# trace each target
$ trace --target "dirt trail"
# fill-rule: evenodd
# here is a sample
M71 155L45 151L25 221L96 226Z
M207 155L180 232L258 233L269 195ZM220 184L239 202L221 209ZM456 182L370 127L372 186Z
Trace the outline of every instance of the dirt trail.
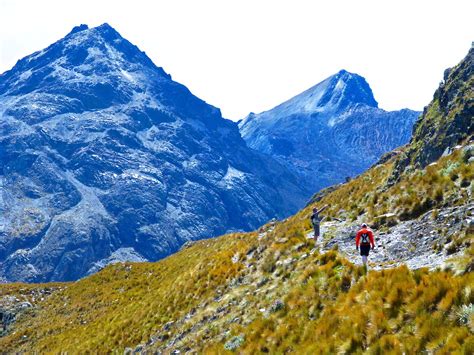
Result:
M431 211L415 220L401 222L384 232L374 231L376 245L375 250L370 252L369 265L372 269L392 268L405 263L409 268L414 269L425 267L432 269L446 265L451 260L463 255L463 247L456 248L453 243L460 231L466 228L466 224L473 223L474 203L463 206L443 209L439 211L435 219ZM362 264L361 258L355 246L355 234L360 223L341 221L322 222L321 229L322 237L318 239L317 247L323 252L332 249L337 245L339 251L355 264ZM307 238L312 238L312 231L307 233Z

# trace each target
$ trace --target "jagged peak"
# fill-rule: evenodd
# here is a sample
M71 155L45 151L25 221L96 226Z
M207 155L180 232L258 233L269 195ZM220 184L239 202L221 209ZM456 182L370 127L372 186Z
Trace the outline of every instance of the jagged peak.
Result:
M344 69L340 69L336 74L332 75L332 77L339 77L337 78L344 77L349 78L353 76L355 76L359 77L361 76L355 73L352 73Z
M96 27L91 30L93 30L97 33L99 33L104 39L109 40L114 40L118 38L122 38L118 31L115 30L112 26L107 23L103 23L103 24Z
M118 34L118 33L111 25L107 23L102 24L94 27L90 27L86 24L81 24L74 27L73 28L68 34L69 35L89 30L90 32L101 33L113 32Z
M83 46L81 45L90 46L90 41L112 43L117 40L123 40L123 38L118 31L114 29L109 23L104 23L100 25L95 27L90 27L86 24L82 24L73 28L64 38L55 43L63 43L64 41L72 43L76 46Z
M270 110L265 112L279 112L283 116L302 113L331 112L344 110L351 106L355 106L361 104L377 108L378 104L367 81L360 75L342 69L319 83Z
M68 35L69 35L79 32L89 29L89 26L86 24L82 24L77 26L76 26L70 31Z
M115 31L115 29L108 23L106 22L100 25L95 27L97 29L104 29L109 30L111 29Z
M332 101L333 104L337 103L337 106L341 108L356 104L364 104L373 107L378 107L378 104L374 97L371 89L365 78L358 74L350 72L344 69L343 69L327 79L329 82L325 96L321 98L318 106L323 106Z
M107 23L104 23L100 25L95 27L90 27L86 24L82 24L74 27L65 37L57 42L55 43L60 43L65 40L71 39L73 38L76 46L84 44L92 38L96 39L100 37L103 40L107 42L109 41L113 41L117 39L122 39L121 35L112 26ZM81 33L78 35L76 34Z
M0 94L27 90L31 91L45 84L42 80L58 68L64 74L64 70L74 72L85 70L87 74L85 77L90 77L92 70L96 74L103 76L109 71L117 71L119 61L124 66L130 65L137 69L141 66L154 70L157 74L170 80L172 78L161 68L156 66L148 56L137 47L124 38L109 23L105 23L92 28L85 24L77 25L65 36L46 48L36 52L19 60L13 68L0 76ZM21 74L25 73L38 72L42 74L35 76L35 80L20 80ZM61 80L69 75L56 75L55 80ZM88 67L80 67L88 59Z

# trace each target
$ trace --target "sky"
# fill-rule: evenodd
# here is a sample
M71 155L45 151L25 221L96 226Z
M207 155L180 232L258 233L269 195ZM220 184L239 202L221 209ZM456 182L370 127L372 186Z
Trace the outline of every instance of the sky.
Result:
M323 0L241 0L237 1L223 0L132 0L75 0L0 0L0 74L9 69L21 58L45 47L63 37L76 25L84 23L91 27L107 22L131 42L135 44L177 81L187 86L196 96L221 109L224 117L235 120L243 118L250 112L260 112L270 109L314 85L342 69L363 75L370 85L381 108L388 110L407 108L422 110L430 101L443 76L444 69L457 64L467 53L474 38L472 15L474 11L474 0L431 1L419 0Z

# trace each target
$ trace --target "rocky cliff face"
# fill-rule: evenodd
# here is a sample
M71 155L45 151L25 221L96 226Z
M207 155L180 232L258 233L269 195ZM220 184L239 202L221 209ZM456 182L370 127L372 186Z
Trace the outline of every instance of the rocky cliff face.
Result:
M0 76L0 150L1 154L0 255L0 276L7 280L39 281L76 279L99 269L107 263L119 260L143 261L161 258L178 249L184 242L222 234L227 231L251 229L274 217L283 218L303 205L306 192L291 173L277 163L247 148L234 123L222 118L220 111L191 94L187 88L176 82L135 46L122 37L108 24L94 28L78 26L64 38L45 49L20 60L13 69Z
M445 71L443 80L434 95L432 102L426 107L415 125L413 135L407 150L397 163L393 180L408 166L422 168L435 161L443 155L451 152L452 148L474 133L474 50L472 46L466 57L456 66Z
M359 174L380 158L382 154L408 142L415 121L419 113L408 109L390 112L379 109L371 90L364 77L343 70L306 91L270 110L259 114L251 114L239 124L241 134L250 147L271 155L301 176L313 192L343 180L347 177Z

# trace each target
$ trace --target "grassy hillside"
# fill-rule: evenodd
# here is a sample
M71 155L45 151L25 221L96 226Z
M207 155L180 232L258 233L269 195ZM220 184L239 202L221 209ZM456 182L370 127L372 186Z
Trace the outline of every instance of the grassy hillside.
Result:
M200 301L213 293L215 288L237 273L242 266L231 263L232 251L246 247L245 239L251 236L232 236L217 240L201 241L193 247L157 263L127 264L119 264L109 267L95 275L74 283L64 284L62 288L44 301L37 302L37 307L21 315L15 324L14 331L0 339L0 348L11 350L15 349L47 351L70 350L70 351L119 349L139 343L147 338L162 325L181 316ZM27 300L31 301L30 291L33 286L15 285L3 285L0 292L2 296L10 294L22 294Z
M470 182L474 181L474 173L473 164L468 161L474 154L474 146L465 144L451 154L442 158L424 169L410 170L401 175L398 182L393 185L386 184L393 170L393 162L397 157L384 164L378 165L369 170L356 179L344 184L334 191L319 198L319 205L329 204L328 217L347 218L354 221L361 218L366 222L379 229L384 230L401 220L414 219L431 210L434 218L440 208L451 206L461 206L473 201L474 185ZM467 235L458 235L459 239L463 239Z
M454 350L468 354L474 352L473 273L456 276L449 272L410 271L403 267L395 269L368 273L338 257L336 252L307 256L307 245L294 252L293 245L301 241L297 236L283 243L277 242L280 231L259 242L255 235L234 235L200 243L160 263L120 265L112 266L90 278L67 286L19 317L11 332L0 340L0 346L7 351L31 351L50 352L67 351L71 352L121 350L147 342L155 335L157 339L151 348L161 348L168 340L184 334L183 340L170 348L191 349L213 353L223 353L235 343L244 353L293 351L306 353L366 350L377 353L389 351L414 353L426 349L448 353ZM231 257L240 253L244 257L252 248L267 247L254 263L255 268L243 268L244 260L232 264ZM18 291L18 286L2 287L2 294ZM297 259L289 266L277 261ZM177 324L166 329L170 320ZM220 306L229 311L218 311ZM243 277L242 284L236 282Z
M338 255L336 250L324 254L310 253L313 244L306 239L311 205L286 221L270 224L253 233L234 234L215 239L201 241L157 263L111 265L97 274L74 283L47 285L1 285L0 300L11 294L34 305L19 312L16 320L0 340L0 347L8 351L70 352L122 350L140 345L152 350L189 349L211 353L224 353L234 347L245 353L279 353L294 351L298 353L369 351L375 353L391 351L412 353L427 349L448 353L454 351L467 354L474 352L474 275L470 272L454 274L450 271L409 270L405 267L368 273L362 267L353 265ZM394 186L383 188L394 161L380 165L323 197L316 205L330 203L328 214L349 219L364 218L368 221L377 221L376 214L395 211L398 217L378 227L387 228L399 218L417 217L416 206L429 198L433 213L444 205L462 204L472 200L472 185L462 187L462 181L474 173L473 164L465 162L468 149L460 149L424 170L408 173ZM472 233L466 228L459 237L467 251L467 261L474 256ZM31 299L46 287L52 291L48 297Z

